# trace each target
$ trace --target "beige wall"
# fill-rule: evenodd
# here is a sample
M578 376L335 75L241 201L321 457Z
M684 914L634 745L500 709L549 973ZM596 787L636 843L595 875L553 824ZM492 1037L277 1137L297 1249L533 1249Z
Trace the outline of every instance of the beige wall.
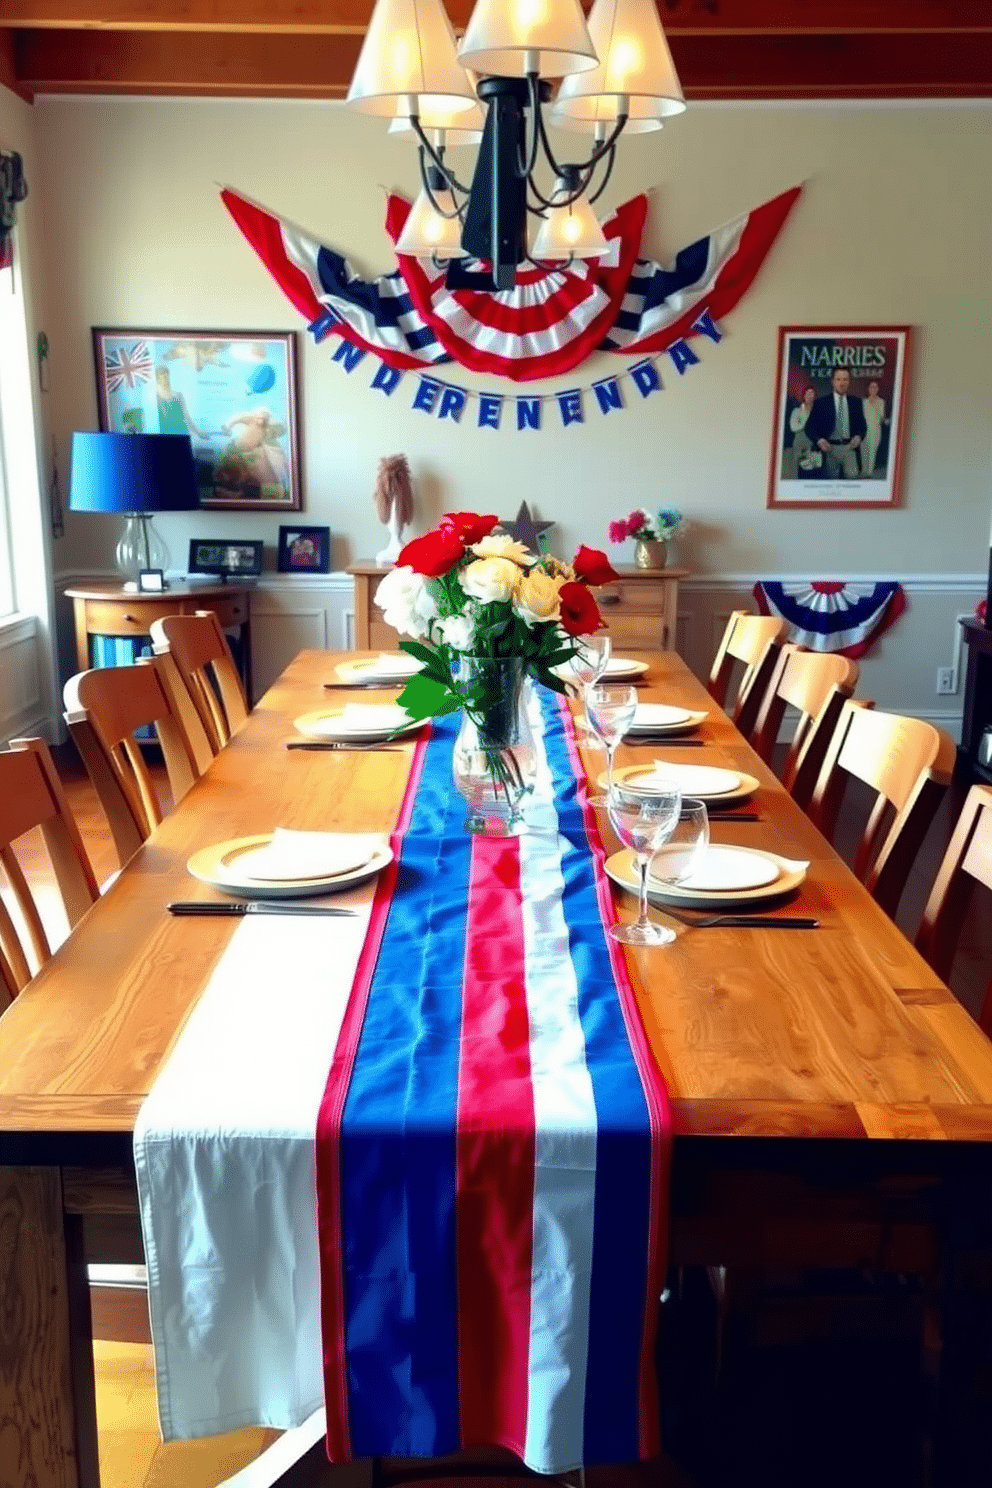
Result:
M402 449L415 473L419 530L452 504L511 513L522 498L558 525L553 545L566 554L581 540L605 546L607 522L633 505L677 504L694 524L677 556L719 590L758 577L951 576L950 589L929 580L916 624L904 619L886 646L884 700L934 713L955 705L933 697L933 666L949 663L955 613L972 608L988 551L992 413L992 271L988 249L992 217L988 106L695 106L660 133L626 141L604 205L653 187L644 251L659 258L801 179L806 189L754 288L725 322L723 344L697 343L702 362L683 378L667 375L665 392L604 418L587 399L587 424L563 430L552 403L541 435L476 429L471 403L460 428L411 411L416 378L410 374L390 401L370 389L371 357L349 376L307 337L300 318L253 254L219 202L217 183L229 184L346 252L357 270L375 275L393 261L382 225L383 187L416 188L411 148L387 138L382 126L333 104L39 99L33 121L42 163L54 426L64 467L71 429L95 427L91 325L300 329L306 514L333 530L335 567L374 552L383 539L369 502L377 458ZM911 324L914 332L901 510L881 512L769 512L765 506L778 325L829 322ZM181 565L189 534L223 531L275 543L277 514L203 514L161 523ZM75 573L110 567L113 527L101 519L78 517L57 552L56 568ZM557 386L587 386L622 360L600 355ZM486 389L495 384L451 367L449 380Z

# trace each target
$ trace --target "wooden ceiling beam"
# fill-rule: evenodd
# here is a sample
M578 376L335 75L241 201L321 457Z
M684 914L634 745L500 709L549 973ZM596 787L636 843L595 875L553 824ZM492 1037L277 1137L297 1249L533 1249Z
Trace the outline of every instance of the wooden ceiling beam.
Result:
M364 34L372 9L372 0L3 0L4 23L15 29L54 29L165 30L207 32L318 34ZM752 35L867 34L992 32L992 6L988 0L658 0L659 12L669 35ZM465 28L474 0L447 0L448 12L456 29Z
M16 33L16 84L30 93L132 93L333 98L344 95L358 56L359 36L299 37L203 34L195 39L159 32L120 33L39 30ZM673 37L672 50L687 98L992 97L992 33L967 37L933 36L924 47L916 37L824 36L754 38Z

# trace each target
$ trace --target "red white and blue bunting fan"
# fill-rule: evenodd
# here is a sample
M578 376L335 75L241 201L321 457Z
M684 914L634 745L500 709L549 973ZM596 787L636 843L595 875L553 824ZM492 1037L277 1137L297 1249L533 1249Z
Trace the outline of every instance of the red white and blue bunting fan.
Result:
M495 293L447 289L444 270L407 255L397 255L397 269L369 281L356 275L342 254L230 189L222 190L222 200L249 243L300 313L317 342L332 334L341 339L332 356L350 373L368 352L380 359L371 386L391 397L405 372L420 372L413 408L459 423L470 398L478 398L478 426L498 428L505 402L516 404L516 428L540 428L542 402L556 403L564 425L584 422L583 389L508 399L503 393L472 390L443 381L430 370L454 362L473 371L521 382L560 376L574 369L595 352L611 352L633 359L626 371L590 384L597 408L603 415L625 407L619 382L629 376L642 399L663 388L655 360L666 355L680 375L700 360L687 342L693 335L721 341L717 320L734 308L755 278L802 189L795 187L681 250L669 267L638 256L649 199L643 194L623 204L602 225L611 251L602 259L524 270L512 289ZM392 193L387 202L386 228L394 243L401 233L411 204ZM468 268L486 267L472 259Z
M906 608L905 594L900 584L894 581L868 582L801 581L786 582L759 581L754 586L754 596L762 613L774 615L788 622L792 629L790 640L813 651L838 653L853 658L862 657Z

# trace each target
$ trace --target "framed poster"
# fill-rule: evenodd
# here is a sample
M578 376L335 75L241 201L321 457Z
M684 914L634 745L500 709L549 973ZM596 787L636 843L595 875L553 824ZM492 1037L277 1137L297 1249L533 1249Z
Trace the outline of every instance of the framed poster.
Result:
M296 333L291 332L92 329L100 429L111 432L186 433L191 435L203 508L294 511L303 509L297 430Z
M768 507L821 509L895 507L899 500L910 327L885 326L872 328L784 327L779 330L778 363L768 498Z

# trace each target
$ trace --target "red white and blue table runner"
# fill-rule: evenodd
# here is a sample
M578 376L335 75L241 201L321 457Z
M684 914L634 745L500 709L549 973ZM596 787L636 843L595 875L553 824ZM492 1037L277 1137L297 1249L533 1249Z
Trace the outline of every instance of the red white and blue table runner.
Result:
M286 1428L300 1424L326 1399L328 1456L443 1455L466 1445L504 1444L543 1473L652 1455L660 1449L652 1347L664 1266L670 1121L665 1090L645 1038L622 952L604 933L613 909L568 710L556 696L539 689L531 719L547 761L520 838L471 840L464 829L465 805L451 785L451 752L458 719L437 720L416 751L394 850L367 916L354 920L256 918L240 923L138 1117L135 1140L162 1431L166 1439L208 1435L252 1422ZM229 1058L217 1065L218 1037L234 1023Z

